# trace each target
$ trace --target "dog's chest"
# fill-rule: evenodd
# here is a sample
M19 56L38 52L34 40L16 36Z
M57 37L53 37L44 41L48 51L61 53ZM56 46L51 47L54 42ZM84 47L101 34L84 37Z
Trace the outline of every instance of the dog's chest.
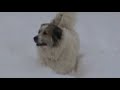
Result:
M46 62L52 62L57 61L57 57L59 56L58 53L59 51L55 49L52 49L52 50L48 48L44 49L42 49L41 52L42 56Z

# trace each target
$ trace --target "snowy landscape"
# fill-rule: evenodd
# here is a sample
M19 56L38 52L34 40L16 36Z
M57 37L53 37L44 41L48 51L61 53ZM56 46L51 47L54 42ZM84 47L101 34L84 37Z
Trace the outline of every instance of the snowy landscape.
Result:
M81 56L78 69L78 72L72 75L61 75L57 74L49 68L41 67L37 60L37 56L36 47L32 38L36 35L41 24L44 23L50 22L50 21L56 14L56 12L0 12L0 78L119 78L120 76L120 13L118 12L78 12L78 17L76 26L75 30L79 33L80 41L80 45L81 49L80 50Z

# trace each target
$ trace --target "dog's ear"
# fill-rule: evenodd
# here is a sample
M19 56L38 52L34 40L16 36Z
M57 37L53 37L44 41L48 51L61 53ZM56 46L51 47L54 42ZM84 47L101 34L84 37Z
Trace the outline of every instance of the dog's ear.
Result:
M53 36L54 36L58 39L60 40L62 36L62 29L61 29L57 27L53 30Z
M62 35L62 31L63 33L62 29L61 29L57 27L55 29L54 27L52 34L52 38L54 42L54 46L55 45L57 44L60 39L61 41Z

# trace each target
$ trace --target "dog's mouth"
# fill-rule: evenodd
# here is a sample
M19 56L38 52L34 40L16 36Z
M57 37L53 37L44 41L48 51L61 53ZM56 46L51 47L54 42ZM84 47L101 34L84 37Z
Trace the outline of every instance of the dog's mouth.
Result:
M36 46L47 46L47 44L45 43L36 43Z

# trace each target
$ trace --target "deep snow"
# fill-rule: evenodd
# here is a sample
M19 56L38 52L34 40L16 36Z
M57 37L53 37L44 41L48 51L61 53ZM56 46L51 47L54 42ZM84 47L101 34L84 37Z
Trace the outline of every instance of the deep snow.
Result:
M40 26L40 24L48 22L54 17L56 13L54 12L0 12L0 77L17 77L22 78L20 77L28 78L26 77L37 78L69 78L71 77L90 78L115 77L120 77L120 24L120 13L118 12L79 12L77 26L76 24L76 29L78 32L80 36L80 40L81 48L80 52L82 57L80 59L78 73L72 76L68 75L59 75L53 72L51 69L40 66L38 62L37 63L36 48L33 39L34 35L36 35Z

